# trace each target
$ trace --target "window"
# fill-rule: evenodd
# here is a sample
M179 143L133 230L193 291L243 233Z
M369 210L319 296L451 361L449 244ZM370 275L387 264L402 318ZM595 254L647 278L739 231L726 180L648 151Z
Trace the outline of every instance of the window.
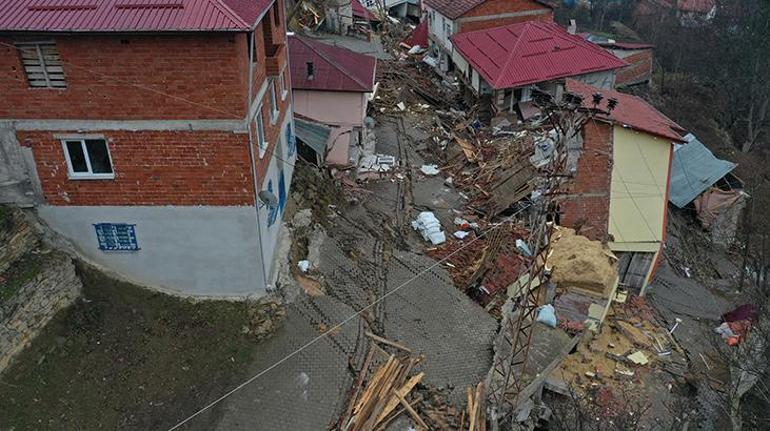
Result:
M65 139L63 143L65 156L68 166L69 177L73 179L113 179L114 175L111 158L107 143L104 139Z
M288 93L288 89L286 85L286 81L285 76L287 72L284 70L279 76L279 87L281 94L281 99L284 101Z
M306 65L307 79L309 80L313 80L314 78L314 63L312 62L307 62Z
M29 86L33 88L66 88L66 83L62 63L56 46L54 42L39 42L37 43L17 43L16 46L19 50Z
M135 225L122 223L100 223L94 225L98 243L98 248L103 251L136 251L140 249L138 243L136 234Z
M262 158L267 148L267 144L265 138L264 126L262 112L262 106L260 105L257 111L254 122L255 122L256 135L259 149L259 157Z
M452 27L451 23L445 23L445 34L448 38L449 37L452 35Z
M271 80L269 84L270 102L270 110L271 124L275 124L278 118L279 110L277 98L276 93L274 80Z

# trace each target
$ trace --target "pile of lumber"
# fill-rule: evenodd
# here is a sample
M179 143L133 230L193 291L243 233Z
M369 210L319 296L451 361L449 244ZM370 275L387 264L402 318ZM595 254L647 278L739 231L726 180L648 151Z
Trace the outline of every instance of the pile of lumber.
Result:
M349 431L360 431L381 430L386 428L390 422L406 411L420 428L425 430L430 429L413 407L420 399L416 399L410 403L407 399L414 388L424 377L424 372L409 376L414 367L420 362L421 358L409 358L399 359L395 355L391 355L385 364L379 367L371 376L362 391L358 389L351 400L347 417L342 424L342 430Z
M484 387L483 383L479 383L476 387L474 392L472 387L467 387L467 398L468 402L467 411L467 420L468 426L467 431L486 431L486 401ZM465 430L464 423L467 421L463 420L461 424L461 430Z

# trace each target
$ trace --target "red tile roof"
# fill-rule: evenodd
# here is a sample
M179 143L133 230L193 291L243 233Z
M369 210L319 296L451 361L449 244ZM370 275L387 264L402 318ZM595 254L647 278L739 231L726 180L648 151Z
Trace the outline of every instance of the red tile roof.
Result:
M634 129L678 142L684 142L683 135L685 131L684 129L641 98L612 90L600 89L569 78L566 82L566 90L570 93L581 96L585 106L591 106L593 94L601 94L604 98L598 107L607 111L607 103L610 98L616 99L619 104L607 115L601 115L597 117Z
M427 20L422 20L415 28L411 34L402 42L410 47L417 46L424 48L428 48L428 26Z
M555 23L529 21L505 26L458 34L452 37L453 46L484 78L494 89L504 89L562 78L624 67L627 63L598 46L576 35L572 35Z
M359 0L351 0L352 13L354 17L360 18L369 21L380 22L380 19L372 13L365 7L361 4Z
M289 39L289 48L292 88L297 89L333 91L368 92L373 91L375 78L376 61L374 57L354 52L344 48L329 45L310 39L291 35ZM308 76L307 63L313 63L314 74L311 80Z
M486 2L488 0L424 0L425 4L440 13L444 16L451 19L455 19L463 15L478 6ZM533 2L539 3L549 8L553 8L553 5L546 1L533 0Z
M106 32L119 31L123 32L150 31L247 31L253 28L264 12L270 7L274 0L2 0L0 4L0 31L83 31Z

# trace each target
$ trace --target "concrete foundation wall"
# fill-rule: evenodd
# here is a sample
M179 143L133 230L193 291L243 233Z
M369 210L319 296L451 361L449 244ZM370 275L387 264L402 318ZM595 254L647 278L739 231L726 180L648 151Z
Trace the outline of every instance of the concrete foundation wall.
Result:
M266 291L262 274L254 206L230 207L126 206L68 207L43 205L38 208L39 215L55 230L70 240L84 257L130 281L183 295L202 296L232 296L263 295ZM136 223L136 233L140 250L131 252L106 252L99 250L94 223Z

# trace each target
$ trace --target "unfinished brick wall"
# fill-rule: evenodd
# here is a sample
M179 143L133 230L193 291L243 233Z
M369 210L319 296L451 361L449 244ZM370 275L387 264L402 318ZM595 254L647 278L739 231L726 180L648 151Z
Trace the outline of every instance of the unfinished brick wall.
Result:
M105 131L92 133L104 135L108 142L116 178L103 180L72 180L68 178L68 171L62 143L52 132L19 132L19 142L32 148L46 201L52 205L253 205L254 197L248 146L248 135L244 133L222 132L148 132Z
M584 128L583 133L584 142L582 154L578 162L576 176L567 186L568 193L561 203L561 225L574 228L581 234L593 240L606 241L608 233L612 163L613 130L611 125L600 122L588 122Z
M653 69L653 49L634 50L630 55L621 57L630 65L616 71L616 86L620 87L624 86L637 84L651 81Z
M224 119L243 118L246 114L248 81L248 54L246 33L219 33L143 35L134 33L121 35L93 34L72 34L43 37L55 41L62 61L67 89L29 88L18 50L6 45L25 40L22 36L2 36L0 48L0 92L3 102L0 106L0 118L29 119L98 119L121 120L154 119ZM189 103L158 93L162 92L190 100L195 103Z
M463 15L458 24L458 33L496 27L516 23L528 21L542 21L549 22L553 21L553 11L549 8L541 3L531 0L489 0L474 8ZM490 17L482 21L477 21L463 22L462 18L469 18L472 17ZM507 14L513 14L526 13L528 12L542 12L537 14L513 16L509 17L501 17L498 15Z

